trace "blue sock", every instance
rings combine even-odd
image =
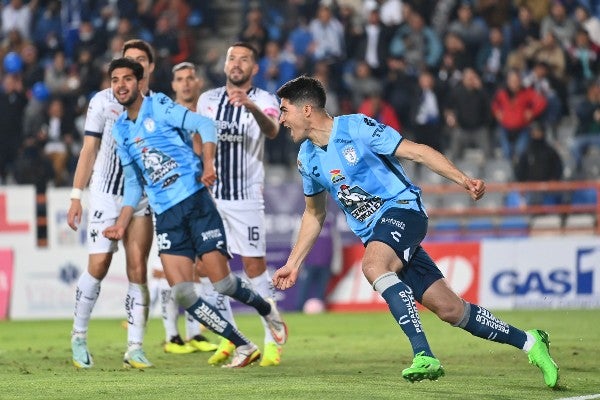
[[[201,323],[213,332],[229,340],[237,346],[246,345],[250,341],[246,339],[241,332],[236,329],[231,323],[225,319],[219,311],[201,298],[200,296],[195,303],[186,310],[192,317]]]
[[[403,331],[409,339],[415,355],[422,352],[427,356],[434,357],[429,345],[421,323],[412,291],[406,284],[401,281],[395,273],[390,272],[381,276],[374,281],[373,286],[382,296],[386,302],[394,318],[399,324]]]
[[[236,276],[237,283],[235,291],[231,296],[233,298],[239,301],[256,309],[258,313],[262,316],[268,315],[271,311],[271,305],[252,289],[251,285],[247,282]]]
[[[512,326],[497,318],[488,310],[478,305],[465,302],[465,310],[463,318],[456,326],[460,327],[475,336],[499,343],[509,344],[520,349],[522,349],[527,339],[525,332]]]

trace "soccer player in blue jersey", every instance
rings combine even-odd
[[[102,232],[106,238],[117,240],[121,239],[144,189],[155,214],[157,243],[162,264],[174,298],[195,318],[212,331],[232,341],[236,346],[229,368],[243,367],[259,359],[260,353],[257,346],[247,339],[212,306],[195,293],[193,280],[194,258],[200,257],[216,290],[256,309],[265,320],[275,336],[282,338],[283,343],[287,338],[287,329],[272,301],[266,300],[249,288],[249,284],[232,274],[227,263],[228,253],[223,224],[207,187],[212,185],[216,178],[214,159],[216,144],[216,129],[211,119],[197,115],[160,92],[146,97],[140,94],[140,84],[143,74],[142,66],[128,58],[112,60],[108,70],[115,99],[126,108],[114,124],[112,132],[117,145],[117,152],[124,168],[125,184],[123,207],[115,224]],[[198,132],[202,139],[202,161],[198,158],[186,141],[185,135],[191,131]]]
[[[326,93],[318,80],[303,76],[285,83],[277,92],[281,100],[280,123],[289,129],[294,142],[301,143],[297,163],[302,178],[306,204],[297,241],[285,265],[274,273],[273,282],[278,289],[286,289],[294,285],[297,280],[300,266],[319,234],[325,219],[327,191],[345,214],[349,226],[365,245],[362,269],[366,278],[381,295],[412,346],[414,357],[412,365],[402,371],[403,378],[412,382],[428,379],[435,380],[444,375],[444,369],[433,353],[426,338],[415,303],[415,299],[432,311],[442,320],[482,338],[511,345],[525,351],[530,362],[541,369],[546,385],[555,388],[558,378],[558,367],[550,356],[548,334],[540,330],[523,331],[497,318],[483,307],[466,302],[451,290],[440,271],[420,244],[426,235],[428,219],[421,197],[421,191],[405,174],[399,160],[406,159],[418,162],[463,187],[473,200],[479,200],[485,193],[485,182],[467,176],[439,152],[428,146],[412,142],[393,129],[361,114],[346,115],[333,118],[325,111]]]

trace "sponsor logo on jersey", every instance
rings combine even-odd
[[[340,182],[346,179],[344,175],[341,174],[341,170],[339,169],[334,169],[329,171],[331,175],[331,180],[333,184],[335,184]]]
[[[358,186],[350,187],[348,185],[342,184],[337,194],[338,199],[352,216],[359,221],[363,222],[377,211],[383,204],[382,199],[376,196],[371,195]]]
[[[180,176],[179,174],[176,174],[172,176],[166,178],[162,186],[162,188],[165,188],[169,186],[175,182]]]
[[[206,231],[201,233],[203,241],[218,239],[222,237],[222,233],[221,233],[220,229],[211,229],[213,230]]]
[[[229,134],[218,134],[218,141],[222,142],[235,143],[242,143],[244,139],[243,135]]]
[[[142,160],[145,170],[145,174],[151,179],[154,184],[165,176],[171,171],[178,167],[177,162],[159,150],[155,149],[144,148],[142,151]]]

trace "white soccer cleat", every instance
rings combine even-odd
[[[267,316],[263,316],[273,337],[273,338],[278,345],[282,345],[286,343],[288,335],[288,331],[287,326],[281,317],[274,300],[270,298],[265,299],[271,306],[271,311]]]
[[[71,339],[72,355],[72,360],[75,367],[80,368],[91,368],[93,365],[93,360],[87,348],[87,339],[79,337],[75,337]]]
[[[223,366],[225,368],[241,368],[247,366],[251,364],[259,359],[261,354],[257,346],[252,343],[246,345],[238,346],[234,351],[231,363]]]

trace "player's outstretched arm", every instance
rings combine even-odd
[[[324,191],[314,196],[305,197],[306,206],[302,218],[297,240],[293,247],[291,252],[285,265],[275,271],[272,280],[275,287],[282,290],[290,288],[296,283],[300,267],[314,244],[321,231],[326,215],[326,199],[327,193]]]
[[[466,189],[473,200],[479,200],[485,193],[485,184],[484,180],[471,178],[461,171],[449,160],[442,154],[429,146],[423,144],[419,144],[406,139],[404,139],[397,148],[394,155],[400,159],[404,158],[421,163],[438,174],[460,185]]]

